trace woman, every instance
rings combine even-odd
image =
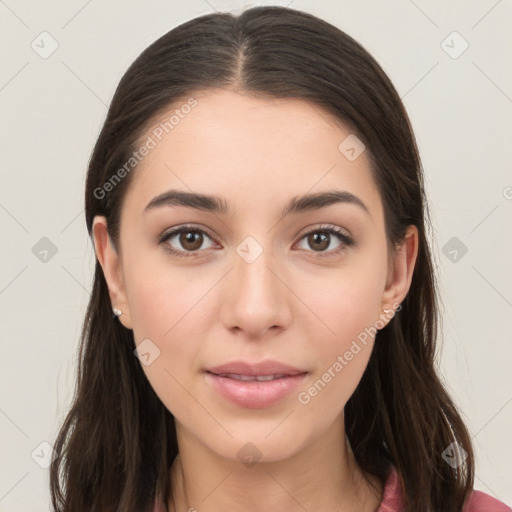
[[[166,33],[139,56],[121,79],[91,158],[86,182],[86,220],[97,258],[92,294],[84,324],[75,400],[55,443],[58,455],[51,467],[52,502],[57,511],[296,511],[498,511],[511,509],[486,494],[473,490],[474,458],[470,436],[434,365],[437,327],[437,290],[426,233],[428,218],[420,159],[408,118],[396,90],[377,63],[357,42],[333,26],[307,13],[280,7],[256,7],[237,16],[220,13],[198,17]]]

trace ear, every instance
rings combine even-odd
[[[386,325],[393,317],[399,305],[405,298],[410,288],[413,273],[416,262],[418,251],[418,243],[419,239],[417,227],[411,224],[407,229],[404,239],[396,250],[393,258],[390,262],[386,285],[382,296],[381,305],[382,310],[389,310],[392,311],[380,317]]]
[[[120,256],[113,245],[107,230],[107,222],[105,216],[95,216],[93,220],[92,233],[95,252],[98,260],[102,268],[108,287],[112,307],[120,309],[122,313],[118,320],[128,329],[133,329],[130,312],[124,286],[124,278],[122,270],[122,264]]]

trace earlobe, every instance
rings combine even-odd
[[[120,257],[111,240],[107,228],[107,219],[103,216],[95,216],[93,221],[92,232],[92,237],[96,256],[102,268],[105,279],[107,283],[111,304],[111,309],[114,314],[113,317],[118,318],[121,323],[127,328],[132,329],[131,320],[128,303],[126,296]],[[117,315],[114,309],[122,313]]]

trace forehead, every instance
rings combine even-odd
[[[365,196],[368,206],[381,204],[370,170],[369,161],[365,152],[351,162],[339,147],[351,134],[351,130],[321,107],[301,99],[262,99],[247,94],[222,89],[204,91],[194,94],[192,103],[187,96],[176,102],[158,116],[140,139],[138,147],[151,139],[151,148],[135,169],[124,203],[132,215],[141,215],[148,202],[155,196],[169,189],[178,189],[225,197],[237,212],[249,207],[256,211],[274,205],[280,208],[291,196],[337,188],[346,190],[360,197]]]

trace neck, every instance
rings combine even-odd
[[[168,506],[169,512],[212,512],[228,508],[243,512],[275,512],[284,510],[302,512],[309,510],[320,512],[376,512],[382,499],[383,486],[379,479],[363,472],[357,463],[343,429],[334,427],[325,436],[287,459],[269,462],[259,461],[251,466],[246,466],[237,461],[229,460],[219,456],[186,434],[178,435],[179,454],[174,461],[171,471],[172,497]],[[377,491],[366,481],[365,476],[375,486]]]

